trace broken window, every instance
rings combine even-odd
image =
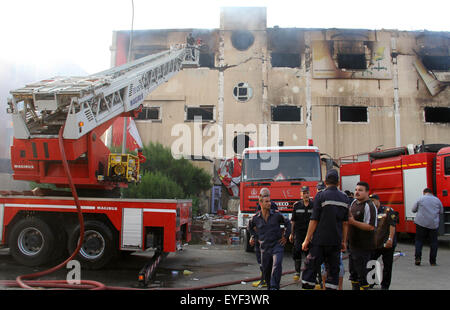
[[[273,52],[271,55],[271,63],[272,67],[281,67],[298,68],[300,67],[300,63],[301,59],[300,58],[300,54],[294,53],[277,53]]]
[[[424,110],[425,118],[425,122],[430,123],[450,123],[450,108],[446,107],[425,107]]]
[[[425,67],[429,70],[446,71],[450,71],[450,56],[431,56],[427,55],[422,57],[422,62]]]
[[[160,115],[160,107],[143,107],[142,111],[139,113],[135,119],[136,120],[161,120]]]
[[[206,53],[200,52],[199,61],[199,66],[201,67],[214,68],[215,66],[215,54],[213,53]]]
[[[233,96],[234,96],[236,100],[243,102],[248,101],[252,96],[252,88],[247,84],[249,83],[240,82],[238,85],[234,87],[233,92]]]
[[[193,121],[197,119],[195,118],[201,118],[202,121],[213,121],[214,119],[214,106],[208,106],[204,105],[206,106],[192,107],[187,107],[186,114],[186,120],[189,121]]]
[[[272,121],[276,121],[297,122],[301,122],[301,107],[299,106],[295,106],[281,105],[279,106],[272,106],[271,109],[271,117]]]
[[[367,69],[365,55],[363,54],[339,54],[337,55],[338,67],[340,69],[359,70],[363,70]]]
[[[344,40],[342,41],[333,41],[332,48],[332,54],[336,64],[339,69],[356,70],[366,70],[370,61],[371,54],[369,46],[369,42],[348,40]]]
[[[339,109],[340,109],[339,114],[340,118],[339,119],[340,122],[368,122],[368,109],[367,107],[347,106],[340,106]]]

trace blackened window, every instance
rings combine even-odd
[[[449,71],[450,69],[450,56],[423,56],[422,59],[423,64],[428,70],[445,71]]]
[[[272,53],[271,56],[271,63],[272,67],[283,67],[296,68],[300,67],[300,54],[296,53]]]
[[[142,110],[135,119],[138,120],[160,120],[160,108],[158,107],[144,107]]]
[[[432,123],[450,123],[450,108],[444,107],[426,107],[424,108],[425,116],[425,122]]]
[[[339,53],[337,56],[338,60],[338,65],[339,69],[360,70],[368,69],[367,68],[365,54],[343,54]]]
[[[296,122],[300,122],[301,120],[301,107],[297,106],[279,105],[281,106],[272,106],[271,109],[271,115],[272,121],[279,121]]]
[[[200,53],[199,59],[199,63],[200,67],[204,67],[213,68],[215,67],[215,54],[213,53]]]
[[[344,106],[340,106],[340,121],[343,122],[367,122],[368,120],[368,114],[367,107]]]
[[[201,106],[197,107],[188,107],[187,109],[186,116],[186,120],[194,120],[197,118],[201,118],[202,121],[207,121],[214,120],[214,106]]]
[[[252,33],[250,31],[246,30],[236,30],[232,32],[231,39],[233,47],[240,51],[244,51],[248,49],[249,47],[253,45],[254,41],[254,37]]]

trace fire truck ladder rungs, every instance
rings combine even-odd
[[[129,63],[85,77],[57,77],[26,85],[25,87],[12,91],[13,98],[8,102],[8,112],[12,114],[15,138],[24,139],[39,137],[57,137],[59,128],[65,125],[63,137],[67,139],[78,139],[90,131],[122,113],[131,111],[139,107],[147,96],[160,85],[167,81],[184,67],[198,67],[199,53],[197,47],[176,47],[166,51],[144,57]],[[18,104],[23,101],[23,105]]]

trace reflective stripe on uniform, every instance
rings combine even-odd
[[[335,290],[338,289],[338,285],[336,285],[329,283],[325,283],[325,286],[326,288],[335,289]]]
[[[348,208],[348,204],[344,202],[339,201],[327,200],[323,202],[322,202],[321,206],[323,207],[329,205],[341,206],[347,208]]]

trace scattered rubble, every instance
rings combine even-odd
[[[236,245],[239,244],[239,231],[237,225],[237,215],[217,214],[204,214],[194,218],[192,222],[191,231],[192,243],[206,243],[207,245],[222,244]]]

